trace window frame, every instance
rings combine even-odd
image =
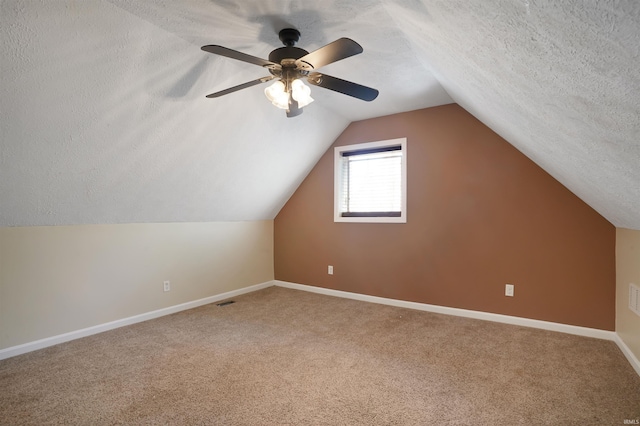
[[[401,138],[371,142],[340,146],[334,147],[334,222],[369,223],[407,223],[407,138]],[[401,210],[399,216],[382,215],[378,216],[361,215],[357,216],[343,216],[340,209],[342,196],[342,161],[344,152],[364,151],[368,150],[400,146],[401,156]]]

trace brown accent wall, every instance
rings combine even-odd
[[[447,105],[352,123],[320,160],[277,216],[274,225],[275,278],[279,280],[389,298],[510,315],[608,330],[615,330],[615,227],[507,142],[457,105]],[[333,146],[407,137],[408,199],[407,224],[333,223]],[[515,297],[505,297],[505,283],[515,284]],[[327,265],[334,265],[334,275],[327,275]]]

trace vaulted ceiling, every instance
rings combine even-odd
[[[254,220],[273,218],[318,159],[351,121],[456,102],[515,146],[616,226],[640,230],[640,3],[635,1],[439,0],[320,1],[96,0],[0,0],[0,226],[196,221]],[[298,46],[311,51],[341,37],[350,37],[363,46],[365,52],[321,69],[329,74],[379,89],[380,97],[370,103],[312,86],[314,101],[300,117],[288,118],[265,99],[261,85],[215,99],[206,99],[204,95],[267,75],[260,67],[202,52],[201,45],[217,44],[263,58],[280,45],[277,32],[284,27],[295,27],[303,33]]]

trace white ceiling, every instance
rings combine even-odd
[[[456,102],[509,141],[618,227],[640,228],[640,1],[433,0],[375,1],[250,1],[0,0],[0,226],[149,222],[249,220],[272,219],[318,159],[351,121]],[[277,30],[291,26],[303,32],[298,46],[311,51],[343,36],[361,43],[365,53],[322,68],[326,73],[379,89],[381,95],[371,104],[312,86],[314,101],[301,116],[289,119],[266,100],[260,85],[213,100],[204,95],[267,75],[261,68],[200,51],[201,45],[218,44],[263,58],[280,45]]]

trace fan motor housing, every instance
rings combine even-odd
[[[308,51],[297,47],[291,46],[286,47],[282,47],[274,50],[270,53],[268,58],[270,62],[274,62],[280,64],[283,59],[298,59],[308,54]]]

